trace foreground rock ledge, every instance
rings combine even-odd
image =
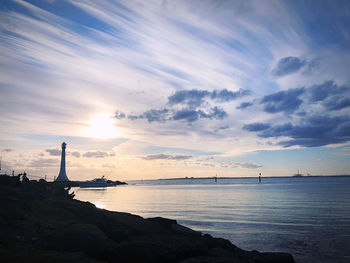
[[[155,218],[145,219],[139,216],[126,213],[114,212],[96,208],[93,204],[72,199],[61,186],[44,182],[31,182],[24,185],[0,179],[0,253],[2,262],[171,262],[192,263],[196,262],[273,263],[283,263],[294,262],[293,257],[287,253],[262,253],[255,251],[245,251],[237,247],[227,240],[220,238],[214,238],[207,234],[203,235],[186,227],[180,225],[174,220],[162,218]]]

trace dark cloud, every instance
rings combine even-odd
[[[13,150],[9,148],[5,148],[7,149],[4,149],[1,151],[6,152],[12,152]]]
[[[114,117],[116,119],[124,119],[126,116],[123,112],[119,111],[116,111]]]
[[[179,104],[186,104],[190,106],[196,107],[200,106],[203,102],[204,97],[209,96],[211,92],[204,90],[196,90],[192,89],[194,90],[181,90],[174,92],[176,93],[167,98],[170,105]]]
[[[153,121],[159,122],[163,122],[165,121],[167,117],[168,109],[164,108],[165,109],[158,110],[152,109],[143,113],[143,117],[149,121],[147,122],[155,122]]]
[[[142,115],[136,116],[138,115],[128,115],[128,119],[133,120],[141,119],[144,117]]]
[[[340,110],[345,108],[350,107],[350,98],[342,98],[337,96],[327,100],[324,104],[324,105],[328,110],[337,111],[335,110]]]
[[[290,135],[290,131],[293,129],[293,125],[290,123],[284,123],[286,124],[278,125],[274,126],[268,129],[266,129],[261,133],[258,134],[259,136],[264,138],[275,137],[288,136]]]
[[[253,123],[245,125],[243,127],[244,130],[252,131],[250,132],[255,132],[265,130],[269,128],[270,128],[270,124],[264,123]]]
[[[171,118],[174,120],[185,120],[189,122],[193,122],[199,119],[200,115],[200,111],[189,109],[183,109],[174,113],[173,117]]]
[[[89,151],[85,153],[84,152],[83,157],[88,158],[105,158],[109,156],[107,152],[99,151],[93,151],[91,152]]]
[[[138,115],[130,115],[129,114],[128,119],[132,120],[143,119],[147,119],[148,122],[164,122],[168,119],[167,114],[169,110],[165,108],[160,110],[152,109],[146,111],[142,114],[137,116]]]
[[[75,151],[76,152],[71,152],[71,155],[77,158],[80,158],[81,156],[81,154],[79,152]]]
[[[146,119],[150,122],[163,122],[171,120],[185,120],[188,122],[192,122],[196,121],[201,118],[216,119],[222,119],[228,116],[224,110],[217,107],[213,107],[208,113],[202,110],[198,110],[191,108],[186,108],[178,110],[172,110],[171,112],[166,108],[159,110],[152,109],[143,113],[142,115],[137,116],[133,115],[129,115],[128,118],[132,120],[141,119]]]
[[[61,150],[55,149],[46,149],[46,153],[47,152],[50,154],[48,155],[55,156],[60,156],[61,154]]]
[[[185,120],[189,122],[193,122],[201,118],[218,119],[222,119],[226,117],[227,117],[227,113],[223,110],[217,107],[213,107],[210,112],[207,113],[201,110],[186,109],[182,109],[178,111],[176,111],[172,117],[173,120]]]
[[[222,109],[216,106],[211,108],[209,112],[198,107],[204,103],[204,99],[207,98],[219,101],[227,102],[249,94],[251,91],[241,89],[235,92],[227,90],[228,89],[216,90],[210,92],[206,90],[194,90],[181,90],[177,91],[172,95],[168,97],[168,102],[170,106],[181,104],[187,106],[181,109],[171,108],[170,109],[164,108],[159,110],[157,109],[151,109],[139,115],[129,115],[128,119],[132,120],[143,119],[147,119],[148,122],[163,122],[171,120],[185,120],[190,123],[196,121],[201,118],[214,119],[222,119],[227,117],[227,113]],[[116,111],[116,116],[119,116],[120,111]]]
[[[264,111],[270,113],[276,113],[281,112],[292,113],[298,109],[303,102],[300,95],[304,95],[305,101],[314,104],[320,103],[328,110],[334,111],[339,110],[350,107],[350,88],[346,86],[339,86],[331,80],[323,82],[322,84],[313,85],[307,88],[297,88],[279,92],[264,96],[259,103],[264,105]],[[238,108],[243,108],[251,105],[242,103]],[[299,112],[298,115],[300,116],[304,116],[308,113],[304,112]]]
[[[170,105],[181,104],[185,104],[191,107],[197,107],[203,104],[205,98],[207,97],[217,101],[226,102],[231,101],[250,94],[249,90],[240,89],[239,91],[230,91],[226,89],[220,90],[215,90],[211,92],[206,90],[183,90],[177,91],[167,99]]]
[[[265,105],[264,106],[264,111],[270,113],[286,112],[289,113],[293,112],[299,108],[303,101],[299,98],[305,91],[305,89],[303,88],[297,88],[295,89],[291,89],[284,91],[280,91],[276,93],[268,95],[263,97],[260,103]]]
[[[240,90],[235,92],[227,90],[228,89],[224,89],[220,90],[213,90],[215,91],[211,92],[210,97],[211,99],[215,99],[220,101],[224,101],[225,102],[234,100],[239,98],[250,94],[250,91],[248,90],[240,89]]]
[[[165,160],[163,159],[172,160],[186,160],[192,158],[192,156],[188,155],[180,155],[162,154],[151,154],[153,155],[149,155],[142,157],[141,158],[145,160]]]
[[[305,147],[311,147],[322,146],[330,144],[344,143],[350,140],[350,116],[337,116],[333,117],[322,115],[313,115],[307,117],[299,124],[294,125],[290,123],[286,123],[281,125],[277,125],[261,131],[258,135],[260,137],[267,138],[276,137],[274,138],[283,137],[288,137],[292,139],[280,142],[278,144],[288,147],[297,145]]]
[[[307,89],[309,100],[311,103],[315,103],[322,102],[322,105],[328,110],[334,111],[339,110],[350,107],[350,99],[349,94],[350,88],[345,86],[339,86],[331,80],[318,85],[314,85]]]
[[[293,57],[289,56],[291,57],[285,57],[280,59],[277,64],[275,68],[273,69],[272,74],[279,77],[293,73],[299,71],[304,65],[305,67],[306,62],[297,57]]]
[[[317,102],[322,101],[326,99],[331,96],[341,94],[345,92],[350,89],[344,87],[340,87],[333,82],[335,81],[327,81],[323,83],[318,85],[314,85],[309,88],[308,87],[309,98],[310,102]]]
[[[241,106],[236,107],[236,109],[245,109],[245,108],[253,106],[253,103],[251,102],[243,102],[239,105]]]
[[[200,118],[219,119],[222,119],[226,117],[227,117],[227,113],[224,110],[217,107],[213,107],[209,113],[205,113],[204,111],[200,110],[198,111],[199,113]]]

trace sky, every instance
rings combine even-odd
[[[1,172],[27,172],[30,176],[54,178],[59,172],[61,142],[67,142],[67,176],[72,180],[92,179],[103,175],[114,180],[153,179],[157,178],[225,176],[229,177],[268,176],[290,176],[298,171],[315,175],[350,174],[350,2],[333,0],[315,1],[309,0],[283,1],[251,0],[219,1],[199,0],[159,1],[111,1],[47,0],[35,1],[5,0],[0,2],[0,151],[2,162]]]

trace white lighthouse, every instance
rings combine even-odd
[[[66,174],[65,163],[65,154],[66,144],[64,141],[62,144],[62,151],[61,158],[60,171],[58,176],[56,180],[54,181],[69,181],[69,180]]]

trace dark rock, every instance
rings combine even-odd
[[[38,263],[59,263],[63,262],[68,263],[94,263],[101,262],[84,254],[80,252],[74,252],[52,251],[48,251],[34,248],[26,246],[16,246],[8,247],[0,246],[0,256],[1,254],[0,262],[25,262],[29,263],[33,262]]]
[[[74,252],[82,252],[94,258],[99,259],[104,259],[110,256],[115,248],[115,244],[112,240],[108,239],[106,235],[97,227],[93,225],[85,224],[74,224],[52,235],[51,235],[46,238],[46,249],[65,251]]]
[[[163,225],[167,227],[171,227],[173,224],[177,224],[177,221],[172,219],[170,219],[159,217],[156,217],[152,218],[147,218],[146,220],[153,222],[156,222]]]
[[[111,262],[181,262],[185,263],[200,262],[268,263],[294,263],[293,257],[286,253],[260,253],[256,251],[245,251],[237,247],[227,240],[200,233],[179,224],[174,220],[159,217],[147,219],[126,213],[114,212],[96,208],[93,204],[71,199],[64,184],[52,184],[44,182],[29,182],[25,184],[17,184],[16,178],[0,178],[0,246],[1,262],[95,262],[99,260]]]
[[[177,224],[174,224],[172,225],[171,226],[172,230],[179,234],[188,235],[192,235],[201,236],[201,232],[195,231],[187,227]]]
[[[124,262],[177,262],[188,257],[198,256],[207,252],[207,246],[200,242],[186,239],[180,236],[173,235],[173,236],[166,235],[162,236],[147,236],[137,237],[123,242],[117,247],[118,251],[118,259]]]

